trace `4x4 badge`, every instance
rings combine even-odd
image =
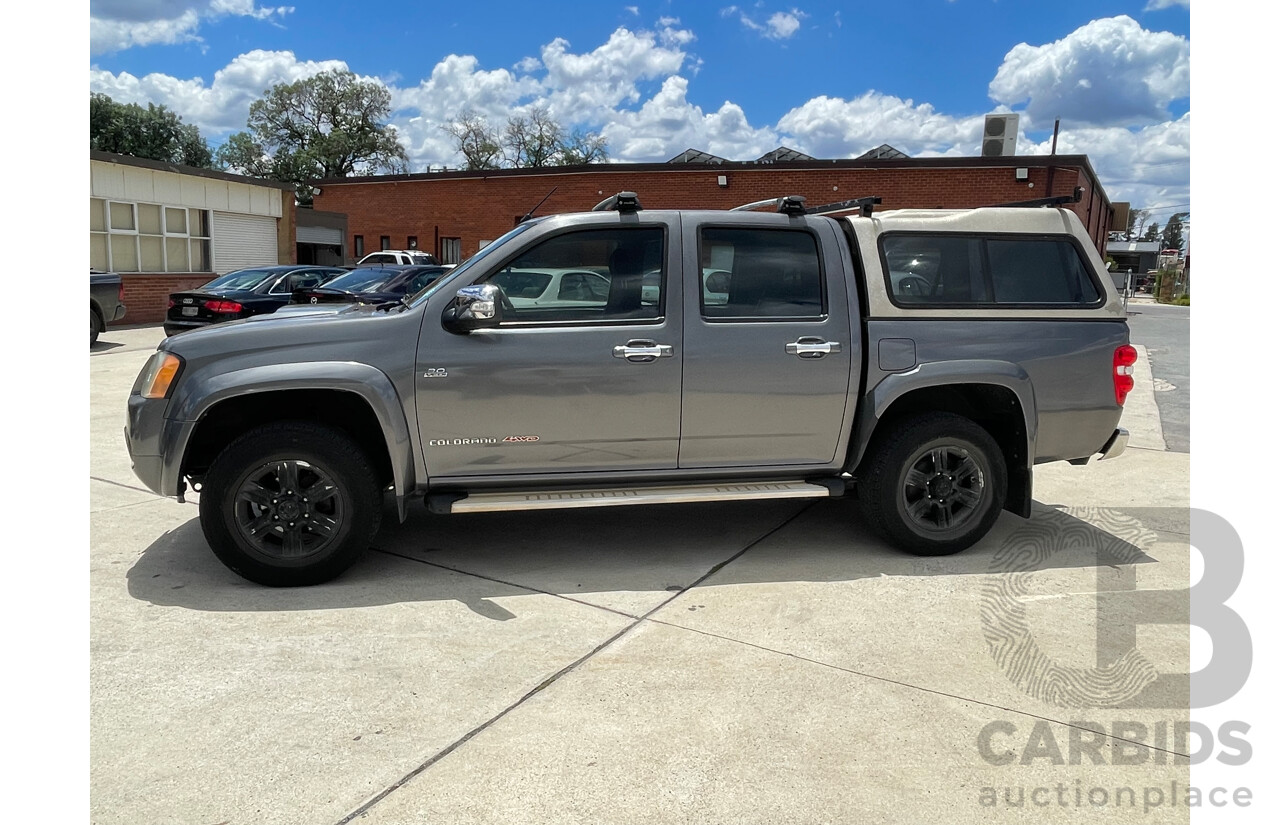
[[[540,440],[540,437],[536,435],[523,435],[519,436],[508,436],[502,440],[505,442],[536,442]]]

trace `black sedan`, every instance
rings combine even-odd
[[[289,265],[250,268],[228,273],[194,290],[170,294],[164,328],[165,334],[170,335],[220,322],[270,313],[287,304],[295,290],[320,285],[348,272],[345,268]]]
[[[432,283],[449,270],[444,265],[388,265],[358,268],[322,285],[294,290],[291,304],[351,303],[377,304],[397,301],[407,296],[411,296]]]

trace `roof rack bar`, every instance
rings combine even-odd
[[[776,211],[786,214],[797,215],[818,215],[859,209],[864,217],[870,216],[873,205],[882,203],[882,197],[872,196],[853,199],[806,208],[804,205],[807,199],[803,196],[791,195],[761,200],[731,208],[729,211],[748,211],[770,206],[776,207]]]
[[[623,191],[604,199],[593,207],[591,211],[617,211],[623,214],[627,214],[642,210],[637,194],[632,191]]]
[[[727,211],[749,211],[761,208],[767,206],[779,206],[785,198],[776,197],[749,203],[734,207]]]
[[[1083,197],[1083,187],[1076,186],[1072,195],[1049,197],[1025,201],[998,204],[995,206],[1008,207],[1047,207],[1060,206],[1072,203],[1079,203]]]
[[[762,200],[731,208],[729,211],[749,211],[770,206],[775,207],[777,212],[790,215],[801,215],[806,213],[804,205],[806,197],[797,195],[790,195]]]
[[[847,211],[858,209],[863,217],[870,217],[874,205],[882,203],[882,198],[877,196],[864,197],[826,204],[806,209],[805,214],[816,215]]]

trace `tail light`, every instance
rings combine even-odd
[[[122,304],[124,303],[125,290],[123,280],[118,286],[118,302]]]
[[[239,302],[222,300],[212,300],[206,302],[204,306],[208,310],[215,313],[226,313],[231,314],[240,313],[244,307]]]
[[[1137,350],[1132,346],[1127,344],[1116,348],[1113,357],[1113,378],[1116,404],[1123,406],[1127,395],[1134,387],[1134,365],[1137,360]]]
[[[168,300],[168,305],[167,305],[169,309],[173,308],[175,305],[175,301],[171,296]]]

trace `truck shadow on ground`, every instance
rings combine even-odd
[[[500,621],[514,616],[492,599],[542,592],[602,605],[600,594],[636,593],[673,594],[693,585],[718,565],[724,565],[700,587],[771,582],[842,581],[889,576],[997,576],[1018,572],[1155,563],[1148,550],[1168,530],[1178,531],[1182,511],[1063,510],[1036,502],[1030,521],[1004,513],[990,534],[972,548],[953,556],[924,558],[901,553],[871,534],[856,516],[851,501],[807,503],[776,501],[436,516],[415,504],[403,525],[389,506],[372,548],[353,568],[333,582],[309,588],[272,589],[245,581],[224,567],[212,554],[195,518],[155,540],[126,574],[131,596],[154,604],[206,611],[268,611],[337,609],[412,602],[461,601],[479,614]]]

